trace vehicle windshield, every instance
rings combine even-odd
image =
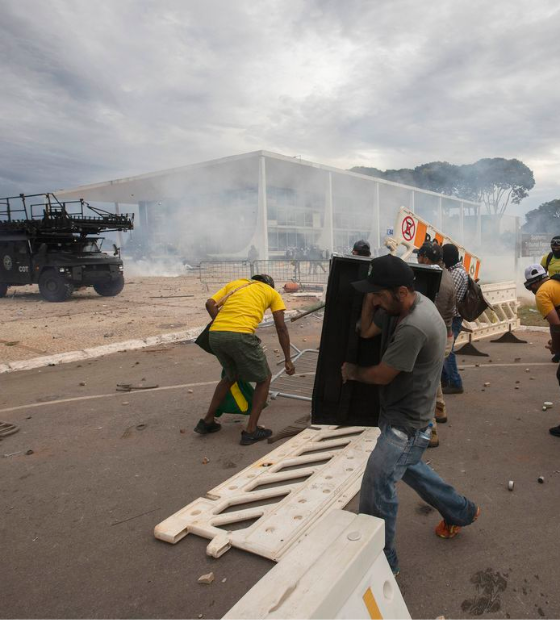
[[[98,253],[100,252],[100,248],[98,246],[96,241],[89,241],[82,246],[81,251],[84,253]]]

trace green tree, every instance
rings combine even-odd
[[[528,194],[535,184],[533,173],[524,163],[516,159],[492,158],[484,158],[472,164],[456,165],[445,162],[431,162],[418,166],[412,170],[406,169],[382,171],[376,168],[356,167],[352,171],[425,189],[484,204],[489,214],[499,216],[503,215],[510,203],[519,204]]]
[[[556,199],[551,201],[543,203],[536,209],[529,211],[525,216],[526,222],[523,226],[523,231],[529,233],[540,233],[550,231],[552,236],[556,234],[560,233],[560,199]]]
[[[528,191],[534,187],[535,183],[533,173],[524,163],[516,159],[509,160],[502,158],[489,158],[480,160],[473,164],[461,166],[460,175],[460,184],[457,194],[464,198],[483,203],[486,207],[489,214],[502,216],[510,203],[518,204],[528,196]]]

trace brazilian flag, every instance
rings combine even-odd
[[[218,408],[215,417],[220,417],[223,413],[227,413],[249,415],[251,412],[254,389],[250,383],[240,380],[233,384],[228,393]],[[221,377],[224,378],[225,374],[222,369]]]

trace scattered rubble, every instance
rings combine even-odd
[[[210,573],[201,575],[198,579],[198,583],[209,585],[210,584],[214,581],[214,574],[215,573],[211,572]]]
[[[543,484],[545,480],[543,476],[539,476],[538,478],[538,482],[541,484]]]
[[[211,461],[206,457],[204,457],[201,462],[204,465],[208,464]]]

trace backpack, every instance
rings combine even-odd
[[[480,285],[469,276],[468,277],[468,285],[466,293],[462,301],[456,301],[457,309],[462,318],[468,321],[474,321],[488,308],[493,307],[485,298]]]
[[[549,266],[553,256],[553,252],[551,251],[548,255],[546,260],[546,264],[545,269],[548,273]]]

